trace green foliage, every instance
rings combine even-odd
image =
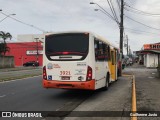
[[[12,37],[12,35],[8,32],[6,33],[2,31],[0,31],[0,36],[4,41],[4,43],[6,43],[6,39],[11,39]]]
[[[4,39],[3,40],[3,43],[0,43],[0,54],[1,56],[3,52],[4,56],[5,56],[6,52],[10,50],[8,46],[7,48],[6,40],[9,39],[11,40],[12,36],[9,32],[6,33],[2,31],[0,31],[0,38]]]

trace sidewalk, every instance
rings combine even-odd
[[[143,72],[142,73],[148,72],[151,73],[152,72],[156,74],[152,75],[152,76],[156,77],[157,69],[155,68],[147,68],[143,65],[140,65],[137,63],[133,64],[132,66],[128,66],[123,70],[123,74],[135,74]]]
[[[146,68],[141,65],[136,64],[131,67],[126,68],[124,71],[127,74],[134,74],[135,76],[136,84],[136,88],[137,106],[137,111],[142,111],[155,112],[155,115],[156,114],[160,114],[155,111],[160,111],[160,92],[159,94],[160,88],[160,78],[157,78],[156,73],[157,73],[157,69],[152,69]],[[138,117],[138,120],[145,120],[148,118],[144,117]],[[148,119],[157,120],[159,119],[156,117],[151,117]]]

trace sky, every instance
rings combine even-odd
[[[0,31],[10,32],[13,37],[11,41],[16,42],[17,35],[26,34],[41,34],[45,31],[50,32],[77,31],[88,31],[93,32],[103,37],[118,47],[119,47],[120,36],[119,27],[117,23],[109,17],[101,10],[96,11],[93,9],[100,9],[99,5],[100,6],[113,16],[107,1],[111,1],[114,7],[118,19],[120,22],[120,11],[117,2],[121,0],[0,0],[0,9],[3,9],[0,13]],[[131,51],[135,51],[140,50],[143,46],[143,44],[157,43],[160,42],[160,0],[124,0],[124,44],[126,43],[126,35],[128,36],[128,40]],[[3,14],[10,15],[10,17],[4,18],[7,17]],[[90,4],[90,2],[98,3],[96,4]],[[124,53],[126,53],[126,48],[124,48]],[[14,16],[9,14],[16,14]]]

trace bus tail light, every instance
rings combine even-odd
[[[47,75],[46,70],[46,66],[44,66],[43,69],[43,79],[47,80]]]
[[[92,80],[92,69],[89,65],[87,69],[87,74],[86,79],[87,81]]]

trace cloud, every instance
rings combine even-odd
[[[111,19],[103,13],[99,11],[95,12],[94,9],[99,8],[97,5],[93,5],[89,4],[92,0],[25,0],[0,0],[0,9],[3,9],[3,12],[7,14],[15,13],[16,14],[15,18],[24,22],[38,27],[47,31],[68,31],[73,30],[90,31],[94,32],[107,39],[118,46],[117,42],[119,42],[119,29],[117,23]],[[153,43],[159,41],[159,37],[153,34],[142,33],[137,31],[137,32],[125,29],[125,32],[128,36],[130,45],[132,50],[137,50],[141,49],[142,45],[146,43]],[[3,30],[9,32],[15,36],[19,34],[32,34],[43,33],[36,29],[26,25],[17,22],[9,18],[8,18],[1,23],[0,24],[0,30]],[[136,0],[132,1],[130,0],[125,2],[133,7],[147,12],[156,13],[160,10],[159,5],[160,7],[160,0]],[[155,27],[160,29],[160,17],[146,16],[138,14],[125,10],[124,14],[130,17],[147,25]],[[130,28],[132,29],[150,32],[158,33],[160,32],[146,27],[128,19],[124,17],[124,27]],[[111,11],[108,4],[106,0],[93,0],[95,2],[102,6],[105,10],[111,14]],[[118,17],[120,17],[119,9],[116,1],[112,1]],[[0,18],[6,17],[0,13]]]

